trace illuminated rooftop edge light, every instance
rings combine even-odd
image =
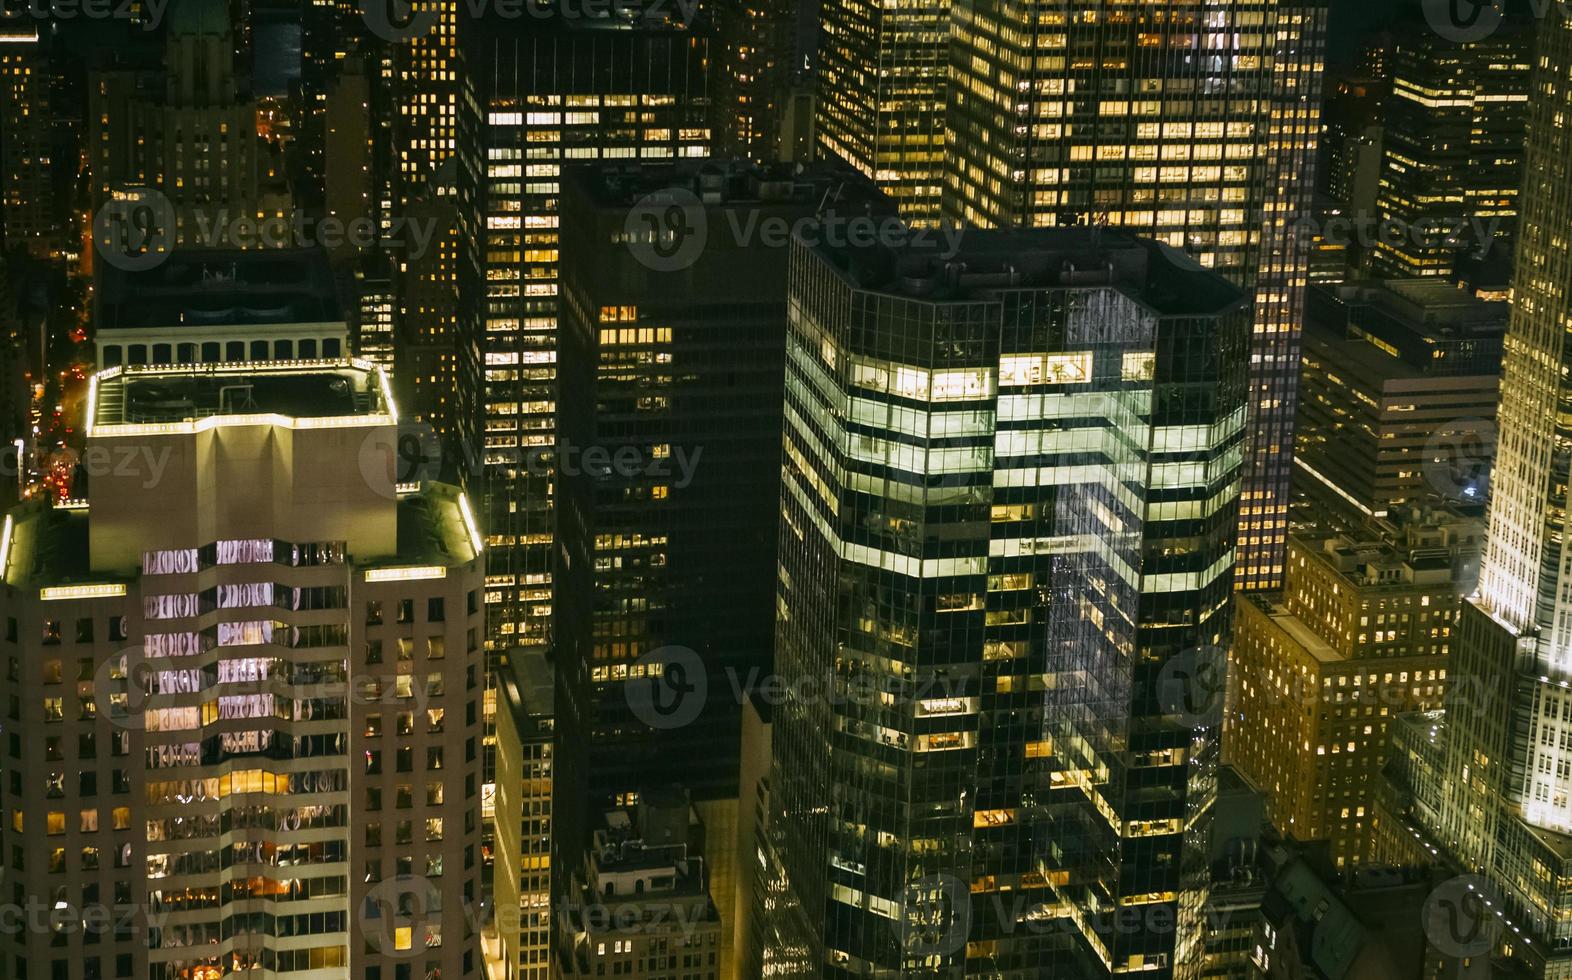
[[[370,569],[365,572],[365,581],[370,582],[402,581],[436,579],[446,578],[447,569],[442,566],[406,566],[390,568]]]

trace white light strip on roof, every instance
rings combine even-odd
[[[384,400],[387,413],[396,424],[398,418],[397,407],[392,395],[391,386],[386,371],[379,365],[373,365]]]
[[[96,407],[100,374],[95,374],[90,377],[84,430],[86,435],[90,436],[93,434],[96,415]]]
[[[466,494],[460,493],[459,498],[459,505],[462,518],[471,543],[477,557],[483,552],[483,540],[470,508]]]
[[[0,529],[0,582],[4,581],[10,553],[14,523],[12,516],[6,514],[3,525]]]
[[[82,598],[115,597],[127,595],[127,587],[122,584],[109,584],[105,583],[55,587],[41,589],[39,595],[40,600],[49,601]]]
[[[366,582],[406,581],[410,580],[441,579],[446,577],[446,568],[442,566],[408,566],[367,570],[364,577]]]
[[[258,413],[242,415],[212,415],[199,420],[159,423],[123,423],[99,426],[89,434],[100,437],[175,434],[190,434],[219,427],[239,425],[269,425],[296,430],[353,427],[365,427],[392,424],[395,420],[387,414],[345,415],[293,418],[274,413]]]

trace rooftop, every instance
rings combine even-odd
[[[821,242],[812,247],[855,288],[938,304],[1000,300],[1008,293],[1038,289],[1115,287],[1161,316],[1216,316],[1246,304],[1246,294],[1219,275],[1208,270],[1177,249],[1112,228],[1080,226],[1023,230],[964,230],[956,240],[958,249],[950,256],[944,234],[917,236],[897,247],[885,244],[858,246]]]
[[[822,211],[894,216],[896,204],[860,173],[847,166],[827,161],[810,165],[784,164],[761,165],[740,161],[697,159],[674,162],[638,163],[566,167],[563,184],[574,187],[599,207],[621,209],[632,207],[648,194],[678,188],[693,192],[707,207],[787,205],[816,206]]]
[[[328,359],[311,361],[234,362],[179,365],[131,365],[106,369],[91,378],[88,435],[147,434],[146,426],[196,426],[208,420],[226,418],[251,424],[262,421],[261,416],[293,420],[307,428],[339,423],[327,420],[351,419],[364,423],[396,421],[397,415],[385,374],[371,363],[352,359]]]
[[[95,323],[100,331],[186,325],[215,326],[337,322],[343,319],[326,253],[318,248],[252,250],[222,249],[192,251],[176,249],[167,260],[148,270],[130,271],[102,263],[97,270]]]

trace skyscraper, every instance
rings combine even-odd
[[[1396,35],[1390,68],[1390,95],[1386,97],[1376,213],[1383,222],[1393,222],[1398,234],[1381,234],[1368,258],[1371,271],[1384,277],[1451,276],[1461,251],[1504,246],[1516,233],[1523,154],[1523,123],[1527,109],[1535,33],[1528,17],[1507,18],[1484,38],[1460,40],[1442,36],[1416,16],[1414,22]]]
[[[465,131],[463,167],[474,184],[482,295],[475,298],[479,341],[484,349],[484,438],[480,444],[486,482],[486,524],[490,538],[488,585],[493,645],[538,645],[548,641],[551,612],[558,294],[559,203],[563,163],[621,159],[676,160],[707,155],[709,110],[705,40],[681,29],[480,18],[465,21],[462,45],[477,123]]]
[[[24,249],[36,256],[46,256],[64,245],[54,204],[51,139],[52,125],[48,36],[40,31],[39,22],[13,21],[0,28],[0,177],[4,178],[0,196],[0,241],[9,249]]]
[[[794,145],[793,129],[799,101],[806,96],[811,102],[813,77],[807,67],[817,52],[806,49],[804,23],[816,32],[817,4],[798,0],[745,0],[718,5],[714,11],[715,57],[714,142],[717,157],[765,162],[797,158],[799,148]]]
[[[1180,667],[1226,637],[1246,395],[1250,303],[1240,290],[1166,246],[1099,229],[968,233],[953,257],[916,244],[896,249],[793,246],[776,658],[785,694],[774,710],[768,834],[761,843],[760,912],[767,936],[754,966],[765,976],[1100,976],[1145,969],[1155,978],[1182,975],[1199,961],[1209,808],[1215,787],[1217,717],[1185,717],[1169,681],[1185,686]]]
[[[9,929],[0,940],[0,972],[13,977],[186,977],[305,971],[390,977],[413,966],[424,976],[479,979],[478,940],[457,910],[480,899],[478,799],[482,633],[480,536],[463,495],[448,486],[396,487],[383,469],[397,418],[382,372],[364,361],[319,358],[307,361],[125,365],[97,373],[88,400],[85,460],[121,461],[94,472],[88,501],[60,507],[27,504],[0,524],[0,610],[8,696],[5,867],[9,901],[57,912],[60,927]],[[227,343],[219,328],[192,327],[194,344]]]
[[[1572,105],[1572,20],[1551,16],[1538,24],[1538,58],[1531,87],[1520,234],[1498,417],[1500,431],[1479,590],[1463,606],[1446,717],[1446,747],[1440,815],[1427,829],[1465,866],[1489,877],[1513,931],[1499,930],[1496,946],[1527,962],[1537,976],[1565,976],[1572,967],[1572,922],[1563,911],[1572,900],[1566,868],[1572,853],[1572,704],[1572,554],[1564,546],[1569,461],[1567,424],[1558,408],[1572,393],[1565,325],[1572,314],[1572,260],[1563,240],[1571,217],[1572,137],[1562,119]]]
[[[1281,577],[1299,354],[1298,337],[1306,269],[1305,243],[1291,225],[1310,208],[1326,12],[1321,3],[1251,0],[1220,11],[1191,0],[1158,8],[1079,0],[1069,3],[1028,0],[988,0],[955,8],[949,56],[944,215],[972,227],[1114,224],[1181,249],[1255,295],[1256,311],[1248,435],[1236,577],[1240,588],[1268,588]]]
[[[174,228],[157,227],[161,237],[182,245],[209,247],[277,247],[283,243],[267,241],[256,235],[255,219],[287,216],[292,205],[278,148],[258,135],[257,104],[250,90],[250,78],[234,56],[237,31],[224,0],[183,0],[170,6],[161,65],[144,70],[114,71],[99,75],[90,105],[99,145],[93,147],[95,206],[130,188],[149,186],[167,198],[167,208],[154,212],[160,224],[172,216]],[[130,252],[108,236],[147,234],[144,230],[115,223],[94,229],[104,251]]]
[[[820,34],[816,126],[819,146],[851,164],[898,202],[902,214],[915,221],[936,222],[940,216],[946,140],[945,95],[948,76],[947,41],[950,31],[951,5],[939,0],[904,0],[890,5],[870,0],[823,0],[819,7]]]

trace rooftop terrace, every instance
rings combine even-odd
[[[320,427],[332,424],[370,424],[396,421],[397,415],[385,373],[370,363],[354,359],[326,359],[311,361],[214,363],[185,365],[139,365],[108,368],[92,378],[89,408],[89,435],[149,434],[229,421],[239,424],[293,422],[300,427]]]

